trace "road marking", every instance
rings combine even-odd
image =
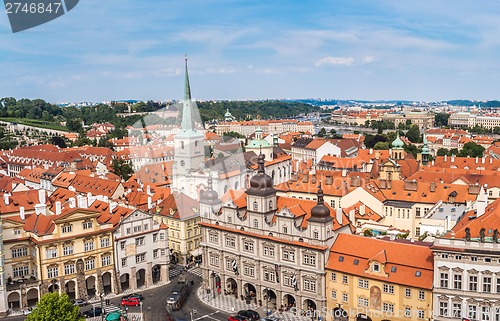
[[[219,311],[218,310],[214,312],[203,316],[197,318],[192,320],[193,321],[197,321],[203,319],[207,317],[214,320],[220,321],[220,320],[210,317],[215,314],[221,312]]]

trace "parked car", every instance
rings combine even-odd
[[[30,307],[26,309],[25,309],[21,312],[23,312],[23,315],[28,315],[32,312],[32,308]]]
[[[246,318],[242,316],[238,315],[234,315],[236,316],[230,316],[228,317],[228,321],[246,321]]]
[[[123,298],[136,298],[141,301],[145,299],[144,298],[143,295],[142,295],[138,293],[135,293],[128,295]]]
[[[95,306],[97,307],[93,307],[89,310],[81,313],[86,318],[101,316],[103,314],[105,314],[105,310],[104,310],[100,307]]]
[[[261,319],[261,321],[281,321],[281,319],[278,319],[280,318],[269,316],[271,317],[266,317]]]
[[[243,317],[248,320],[253,321],[255,321],[260,320],[260,316],[257,311],[251,310],[243,310],[238,312],[238,315]]]
[[[123,298],[121,304],[123,306],[139,306],[140,304],[140,300],[138,298],[134,297],[129,297],[131,298]]]
[[[75,303],[73,304],[80,307],[84,306],[87,306],[88,304],[88,302],[82,299],[77,299],[73,301]]]

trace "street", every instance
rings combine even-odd
[[[185,271],[183,275],[188,283],[194,281],[194,286],[190,286],[191,290],[188,298],[181,310],[170,313],[177,321],[191,321],[191,313],[193,313],[192,318],[193,321],[226,321],[229,315],[225,312],[221,311],[217,311],[201,302],[196,295],[196,290],[200,285],[201,277]],[[143,311],[145,315],[145,321],[162,321],[167,319],[166,301],[167,297],[179,278],[179,276],[175,276],[170,284],[163,286],[139,292],[144,296],[143,305]],[[110,299],[110,303],[116,307],[120,307],[122,294]],[[19,321],[24,320],[26,316],[13,316],[6,318],[6,320]],[[140,313],[140,307],[129,307],[128,313]],[[81,311],[85,311],[91,308],[91,304],[89,306],[81,308]],[[92,318],[95,320],[101,318]]]

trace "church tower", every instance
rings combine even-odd
[[[277,199],[272,178],[265,173],[264,164],[264,155],[260,154],[257,161],[258,167],[258,172],[250,180],[250,187],[247,191],[248,198],[247,205],[248,211],[256,213],[264,214],[276,211],[277,205]]]
[[[195,125],[193,108],[195,104],[192,100],[191,95],[188,72],[187,57],[185,60],[185,83],[184,98],[182,106],[182,117],[181,130],[178,134],[174,136],[174,163],[172,168],[173,180],[173,191],[181,192],[195,199],[198,199],[195,183],[193,177],[190,177],[192,172],[200,169],[204,163],[204,133],[196,129]]]

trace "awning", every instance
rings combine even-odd
[[[190,254],[195,257],[197,256],[201,256],[202,254],[202,250],[201,248],[197,248],[197,249],[191,251]]]

